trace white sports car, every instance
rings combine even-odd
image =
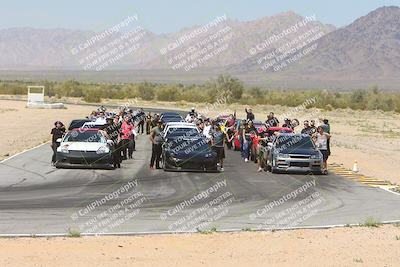
[[[102,168],[113,169],[112,154],[111,150],[112,140],[108,140],[99,129],[90,129],[80,128],[71,130],[60,140],[59,138],[60,145],[57,149],[56,160],[55,166],[58,168]]]

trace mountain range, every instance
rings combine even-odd
[[[182,77],[197,75],[199,81],[220,73],[227,73],[235,75],[249,83],[285,87],[357,87],[377,84],[383,88],[396,89],[400,79],[400,8],[395,6],[379,8],[356,20],[349,25],[341,28],[319,22],[315,16],[303,17],[291,11],[250,21],[239,21],[225,18],[209,28],[206,33],[195,34],[202,26],[193,26],[174,33],[164,34],[155,34],[143,28],[143,37],[135,43],[140,45],[136,50],[104,68],[109,71],[120,71],[136,73],[140,71],[162,71]],[[84,43],[98,33],[89,31],[58,29],[11,28],[0,30],[0,70],[8,72],[50,70],[79,72],[82,68],[79,62],[86,54],[81,53],[77,55],[70,52],[72,48]],[[322,36],[314,41],[315,45],[300,57],[278,71],[273,71],[271,67],[266,71],[261,69],[260,60],[263,56],[273,53],[278,56],[283,55],[282,48],[313,29],[318,29]],[[217,40],[227,36],[225,49],[202,61],[201,65],[190,71],[173,71],[173,65],[189,58],[211,43],[218,47]],[[111,34],[108,39],[97,43],[90,48],[90,52],[96,51],[111,40],[120,39],[124,32]],[[176,49],[168,49],[184,36],[191,36]],[[287,34],[288,29],[292,29],[303,22],[297,31]],[[279,36],[273,41],[263,46],[271,36]],[[166,56],[159,50],[164,48],[168,50]],[[219,36],[210,42],[206,43],[213,36]],[[283,59],[288,59],[295,54],[289,54]],[[195,48],[188,53],[190,47]],[[181,55],[185,56],[177,59]]]

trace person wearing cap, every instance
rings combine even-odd
[[[156,167],[156,169],[160,169],[160,162],[162,151],[162,147],[163,139],[161,135],[161,133],[163,129],[163,124],[160,118],[157,122],[157,126],[152,129],[149,138],[152,144],[152,152],[150,164],[150,169],[154,170],[154,164]]]
[[[194,107],[192,107],[192,108],[188,113],[185,119],[185,121],[190,123],[194,122],[194,121],[197,117],[198,116],[197,112],[196,112]]]
[[[52,139],[52,143],[51,145],[53,152],[52,160],[51,161],[53,165],[56,161],[56,157],[57,149],[60,145],[60,143],[56,141],[58,140],[56,139],[62,138],[65,133],[66,130],[64,125],[62,122],[58,121],[57,120],[54,124],[55,127],[51,130]]]
[[[284,121],[284,125],[283,123],[282,127],[287,128],[292,128],[291,121],[289,118],[285,118]]]
[[[194,106],[193,108],[192,106],[191,111],[189,111],[189,114],[195,116],[193,117],[197,117],[197,111],[196,113]]]

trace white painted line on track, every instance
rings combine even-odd
[[[158,235],[165,234],[163,235],[172,234],[190,234],[201,233],[197,231],[143,231],[141,232],[124,232],[102,233],[82,233],[81,235],[82,237],[89,236],[125,236],[148,235]],[[289,231],[305,229],[316,230],[344,227],[363,227],[358,224],[334,224],[332,225],[306,226],[301,226],[286,228],[274,228],[270,230],[266,229],[262,229],[258,230],[256,229],[252,229],[252,232],[269,232],[273,230],[276,231]],[[68,236],[68,233],[57,233],[49,234],[43,233],[45,234],[0,234],[0,237],[64,237]],[[245,230],[238,228],[234,228],[230,229],[224,229],[218,230],[214,233],[239,232],[246,232]],[[381,221],[381,224],[391,224],[400,223],[400,220]]]
[[[390,193],[400,196],[400,193],[394,191],[387,188],[381,187],[377,187],[379,188]]]
[[[0,162],[1,163],[3,163],[17,156],[25,153],[29,151],[33,150],[49,143],[51,142],[49,141],[46,142],[31,148],[25,150],[21,152],[15,154],[1,161]]]

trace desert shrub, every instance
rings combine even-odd
[[[180,94],[178,87],[168,86],[167,87],[159,88],[156,92],[157,100],[164,101],[175,101],[179,100]]]
[[[110,84],[84,83],[72,80],[60,82],[48,81],[0,81],[0,94],[19,95],[27,95],[27,85],[45,85],[45,95],[60,97],[83,97],[84,101],[97,103],[106,98],[115,99],[138,98],[149,101],[156,98],[160,101],[184,101],[198,103],[213,103],[229,95],[228,103],[240,103],[248,105],[266,104],[273,105],[282,105],[292,107],[300,105],[312,97],[316,97],[316,102],[309,104],[307,108],[314,107],[329,110],[339,108],[349,108],[355,110],[371,110],[394,111],[400,113],[400,93],[381,91],[377,86],[373,86],[368,89],[362,89],[345,92],[319,89],[307,90],[265,89],[258,87],[251,87],[246,89],[241,81],[229,75],[220,75],[217,79],[209,81],[202,85],[185,85],[181,83],[173,84],[159,84],[146,82],[125,84]]]
[[[148,100],[147,101],[155,99],[154,98],[155,94],[153,85],[152,85],[149,83],[146,82],[144,83],[139,84],[138,89],[138,96],[144,100]]]
[[[101,98],[98,93],[94,90],[88,90],[85,95],[84,97],[84,101],[90,103],[99,103],[101,102]]]
[[[212,90],[208,91],[210,92],[210,98],[211,102],[215,102],[219,96],[224,95],[229,95],[230,98],[232,102],[234,102],[240,100],[244,91],[244,87],[242,82],[240,80],[229,75],[220,75],[217,79],[210,82],[205,85]]]

